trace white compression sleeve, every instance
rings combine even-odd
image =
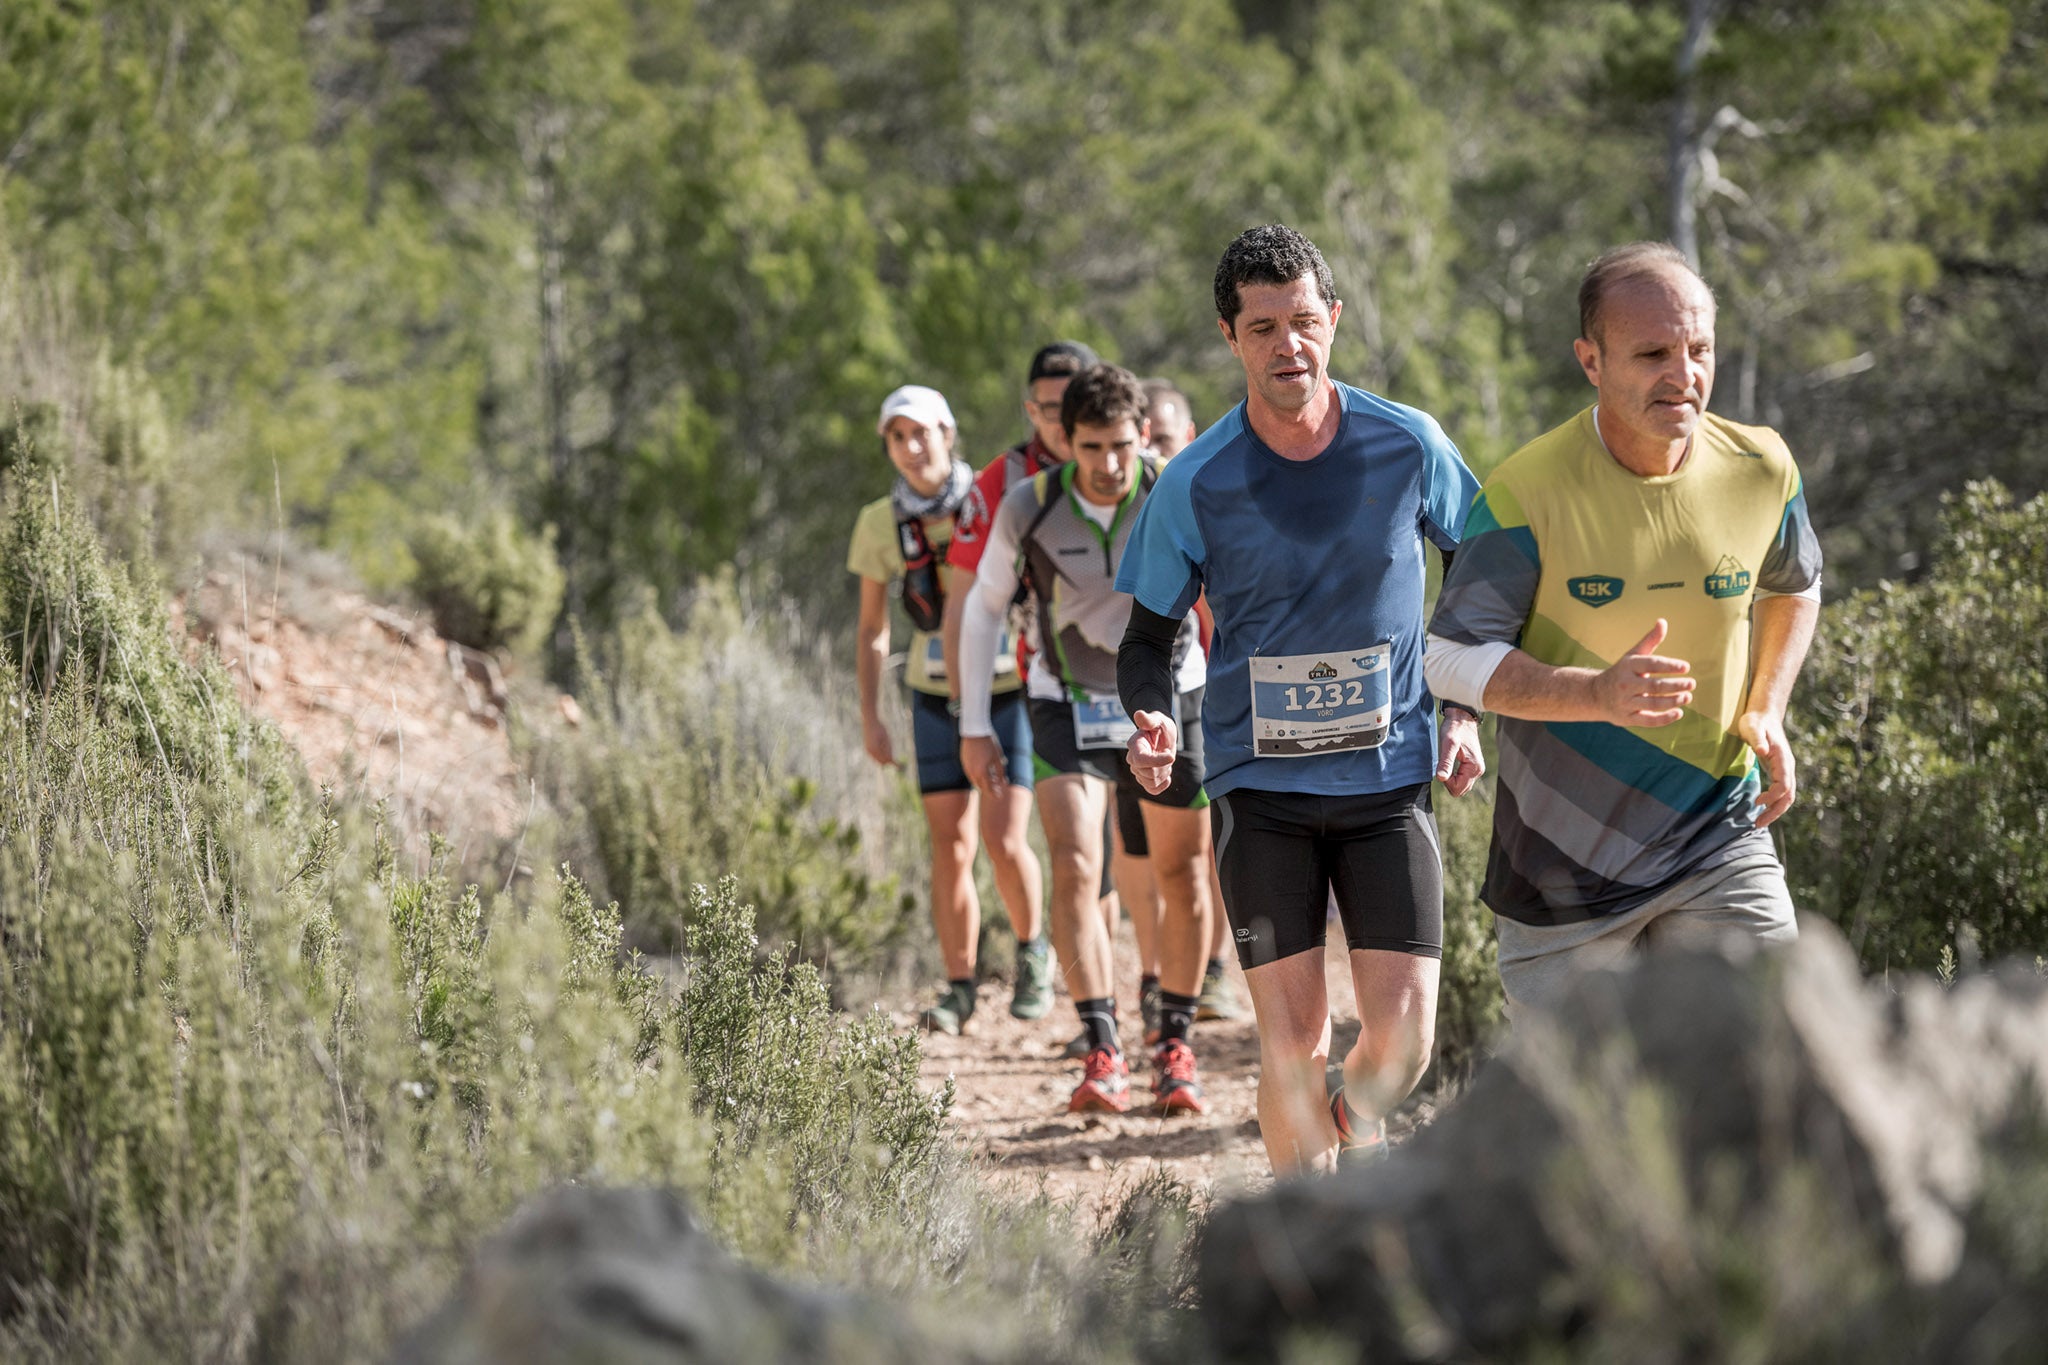
[[[1461,644],[1431,633],[1426,639],[1423,665],[1425,678],[1432,693],[1440,700],[1482,711],[1485,688],[1500,663],[1515,647],[1509,643],[1498,641],[1475,644]]]
[[[1001,624],[1001,617],[988,609],[981,593],[970,591],[965,600],[961,623],[959,651],[959,732],[962,737],[992,736],[991,703],[991,682]]]

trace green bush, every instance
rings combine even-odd
[[[132,914],[164,902],[190,916],[207,907],[229,909],[240,887],[233,865],[240,852],[234,832],[253,817],[268,823],[286,845],[311,838],[313,815],[296,759],[273,730],[242,712],[232,683],[216,660],[189,665],[181,656],[158,595],[107,558],[58,470],[42,465],[36,477],[10,486],[0,543],[0,666],[6,669],[12,707],[0,780],[0,832],[31,834],[38,858],[51,855],[60,824],[84,820],[108,848],[140,862]]]
[[[51,280],[25,268],[14,241],[0,240],[0,415],[0,478],[11,486],[57,471],[114,558],[139,571],[157,560],[176,558],[193,539],[196,508],[219,516],[221,469],[190,439],[174,461],[172,430],[160,392],[142,368],[115,360],[110,347],[79,336],[71,313],[51,293]]]
[[[909,889],[925,884],[923,821],[907,782],[876,769],[864,756],[848,687],[819,687],[818,678],[849,678],[851,667],[802,642],[785,622],[745,611],[729,582],[713,582],[699,590],[684,630],[672,631],[649,606],[628,614],[610,640],[583,649],[580,694],[589,719],[580,732],[549,741],[535,760],[557,806],[582,822],[568,834],[572,859],[623,906],[634,941],[647,948],[679,947],[694,916],[693,887],[729,873],[737,878],[740,898],[758,907],[763,934],[815,961],[866,967],[923,938]]]
[[[525,529],[509,511],[498,507],[471,521],[444,514],[427,517],[415,528],[408,545],[416,566],[412,589],[431,612],[438,632],[446,638],[479,649],[509,648],[522,653],[536,647],[553,624],[563,602],[564,576],[554,554],[552,531],[537,536]]]
[[[1945,947],[1955,947],[1964,961],[2048,950],[2048,498],[2017,504],[2005,489],[1986,482],[1947,502],[1939,550],[1924,580],[1884,585],[1827,607],[1800,684],[1793,715],[1802,797],[1779,827],[1797,904],[1838,921],[1870,969],[1932,969]]]
[[[758,967],[750,920],[730,891],[697,892],[696,959],[673,992],[622,950],[620,918],[568,876],[518,902],[452,887],[438,871],[403,877],[375,820],[308,799],[287,752],[243,716],[215,668],[183,663],[155,603],[109,566],[57,481],[19,490],[10,511],[0,592],[13,632],[0,642],[0,1288],[0,1357],[354,1360],[373,1356],[445,1290],[467,1246],[531,1191],[562,1179],[648,1181],[690,1188],[725,1239],[759,1256],[788,1261],[807,1222],[905,1199],[937,1178],[945,1100],[916,1089],[916,1042],[835,1018],[814,973]]]
[[[1442,849],[1444,890],[1443,949],[1439,983],[1436,1074],[1437,1084],[1462,1082],[1486,1055],[1504,1022],[1504,999],[1499,979],[1493,913],[1479,900],[1491,841],[1493,779],[1489,775],[1483,787],[1455,800],[1437,792],[1435,807]]]

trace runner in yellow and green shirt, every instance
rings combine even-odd
[[[1796,465],[1778,433],[1706,413],[1714,370],[1714,298],[1681,254],[1664,243],[1639,243],[1603,254],[1583,280],[1577,356],[1599,401],[1506,460],[1476,498],[1431,624],[1425,674],[1438,697],[1500,712],[1499,789],[1484,897],[1497,916],[1502,981],[1512,1010],[1551,1005],[1585,967],[1620,964],[1637,948],[1711,942],[1743,949],[1795,939],[1794,913],[1767,826],[1791,805],[1797,786],[1784,713],[1818,613],[1820,558]]]
[[[987,842],[996,881],[1020,946],[1010,1012],[1018,1018],[1039,1019],[1051,1008],[1051,967],[1041,921],[1042,874],[1026,835],[1031,812],[1031,753],[1028,721],[1013,649],[999,653],[994,666],[995,722],[1012,784],[981,798],[958,763],[959,740],[939,631],[947,592],[970,589],[973,579],[944,567],[956,517],[972,483],[972,466],[953,457],[958,434],[949,404],[931,387],[912,385],[892,391],[882,407],[877,427],[897,476],[892,493],[861,508],[849,548],[848,567],[861,581],[857,674],[865,751],[879,764],[896,765],[895,749],[879,709],[881,680],[891,649],[890,585],[894,583],[912,626],[904,671],[910,695],[917,777],[932,841],[932,910],[948,984],[920,1021],[928,1029],[957,1034],[975,1011],[980,908],[972,875],[978,833]]]

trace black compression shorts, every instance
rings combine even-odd
[[[1140,804],[1141,788],[1134,782],[1127,784],[1119,782],[1115,789],[1112,805],[1117,829],[1122,841],[1124,852],[1131,857],[1144,858],[1149,856],[1149,844],[1146,836]]]
[[[1429,782],[1383,793],[1354,796],[1330,796],[1237,789],[1214,799],[1211,814],[1220,883],[1241,966],[1248,969],[1324,946],[1330,897],[1334,893],[1349,947],[1442,957],[1442,868]]]
[[[1203,751],[1200,716],[1204,688],[1194,688],[1178,698],[1180,746],[1170,785],[1158,795],[1144,792],[1128,764],[1124,748],[1080,750],[1076,742],[1071,704],[1032,697],[1029,702],[1035,775],[1039,782],[1060,775],[1082,773],[1111,783],[1121,791],[1127,788],[1137,800],[1175,808],[1201,809],[1209,803],[1202,785]]]

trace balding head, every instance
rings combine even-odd
[[[1189,443],[1195,435],[1195,427],[1188,399],[1169,381],[1159,377],[1143,381],[1153,448],[1163,458],[1170,459]]]
[[[1683,282],[1698,287],[1711,310],[1714,302],[1712,292],[1679,250],[1666,242],[1641,241],[1609,249],[1592,262],[1582,279],[1578,294],[1581,324],[1580,337],[1598,346],[1602,344],[1600,330],[1602,305],[1618,291],[1638,283]]]

